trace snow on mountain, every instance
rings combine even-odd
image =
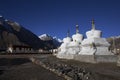
[[[56,47],[59,47],[61,45],[62,41],[62,40],[56,37],[53,37],[53,42]]]
[[[44,41],[53,40],[54,39],[61,43],[63,42],[63,41],[55,36],[53,37],[47,34],[43,34],[39,36],[40,39]]]
[[[52,38],[55,39],[59,42],[62,43],[63,41],[55,36]]]
[[[61,43],[64,42],[60,39],[57,40]]]
[[[53,39],[50,35],[46,34],[43,34],[39,36],[40,39],[44,41],[48,41]]]
[[[57,36],[53,37],[47,34],[43,34],[38,37],[45,42],[47,43],[45,44],[50,44],[50,45],[55,47],[53,48],[56,48],[60,46],[62,42],[62,40],[56,37]]]

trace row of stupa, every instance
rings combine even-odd
[[[109,48],[110,44],[108,43],[106,39],[101,37],[102,36],[102,32],[100,30],[96,30],[95,28],[95,24],[93,19],[92,22],[92,28],[91,30],[86,32],[86,34],[87,38],[83,39],[83,35],[79,33],[79,27],[80,26],[76,25],[76,35],[75,33],[72,37],[72,40],[69,36],[69,32],[68,30],[67,37],[63,39],[63,43],[61,45],[58,49],[58,52],[57,57],[60,58],[66,58],[70,59],[73,57],[69,57],[75,54],[80,55],[112,55],[114,54],[110,52],[108,48]]]

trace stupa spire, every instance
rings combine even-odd
[[[70,33],[69,28],[67,32],[67,37],[70,37]]]
[[[95,30],[95,22],[93,18],[92,21],[92,29]]]
[[[79,33],[79,25],[76,25],[76,33]]]

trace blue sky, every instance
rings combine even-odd
[[[120,35],[120,0],[0,0],[0,15],[1,15],[8,19],[15,21],[19,23],[34,33],[39,36],[40,35],[45,33],[49,34],[53,36],[56,36],[62,39],[62,38],[66,37],[66,33],[69,28],[70,32],[70,36],[71,35],[75,33],[75,25],[78,24],[79,26],[80,33],[84,35],[86,38],[85,33],[85,32],[91,29],[91,19],[93,19],[94,17],[95,21],[96,29],[98,29],[102,31],[103,33],[103,37],[107,37],[116,36]]]

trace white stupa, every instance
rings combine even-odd
[[[67,50],[68,46],[71,41],[71,38],[69,36],[69,31],[68,29],[67,37],[63,39],[63,43],[61,45],[58,49],[58,52],[57,57],[60,58],[65,58],[65,56],[64,56],[67,52]]]
[[[81,48],[81,46],[80,46],[83,39],[83,35],[79,33],[79,27],[80,26],[76,25],[76,35],[75,33],[72,37],[72,42],[71,39],[69,36],[69,30],[68,33],[67,37],[63,39],[63,42],[60,47],[58,51],[57,57],[60,58],[69,59],[73,59],[75,54],[78,54],[80,52]]]
[[[78,54],[80,52],[81,48],[81,46],[80,45],[83,39],[83,35],[79,33],[79,27],[80,26],[76,25],[76,35],[75,33],[72,37],[73,41],[71,41],[68,45],[67,55],[68,54]]]
[[[78,53],[81,55],[114,55],[110,52],[109,52],[108,48],[110,45],[105,38],[101,38],[102,34],[103,33],[99,30],[96,30],[95,27],[94,20],[92,20],[92,29],[91,30],[86,32],[86,34],[87,38],[82,41],[81,45],[82,47],[80,52]]]

